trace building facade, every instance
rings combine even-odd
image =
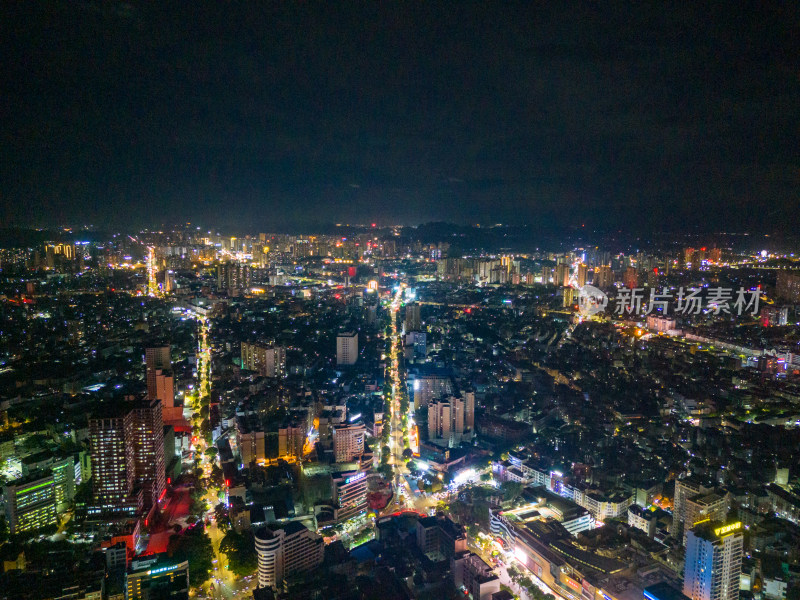
[[[44,477],[34,477],[3,487],[3,494],[5,506],[6,519],[11,533],[16,534],[28,531],[34,531],[57,523],[56,496],[55,482],[52,474]]]
[[[360,423],[354,424],[341,424],[332,426],[332,436],[335,462],[339,463],[346,462],[350,462],[357,459],[364,453],[364,442],[366,435],[366,430],[364,425]]]
[[[311,531],[298,522],[291,522],[281,529],[263,528],[258,530],[255,535],[255,544],[258,557],[258,587],[275,589],[279,588],[286,577],[296,574],[314,570],[322,563],[324,555],[324,545],[323,538],[316,533]]]
[[[263,376],[273,378],[280,378],[285,376],[286,372],[286,349],[280,346],[262,345],[242,342],[241,347],[241,356],[242,368],[254,371]]]
[[[683,594],[693,600],[738,600],[739,596],[740,581],[743,547],[742,523],[723,524],[718,522],[708,522],[691,529],[688,534],[684,570]]]
[[[356,364],[358,357],[358,332],[345,332],[337,335],[337,366],[351,366]]]

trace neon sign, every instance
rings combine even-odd
[[[350,477],[349,477],[345,480],[345,484],[350,484],[350,483],[358,481],[366,477],[366,472],[362,472],[358,474]]]
[[[715,528],[714,532],[716,536],[720,537],[741,529],[742,523],[740,522],[736,522],[716,529]]]

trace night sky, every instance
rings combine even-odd
[[[644,231],[693,227],[711,230],[793,230],[800,216],[800,3],[570,2],[401,2],[348,3],[8,2],[0,3],[0,189],[2,225],[147,226],[184,221],[256,231],[331,222],[421,223],[440,219],[461,223],[526,223],[557,227],[640,228]]]

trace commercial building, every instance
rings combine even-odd
[[[337,335],[337,366],[351,366],[356,364],[358,357],[358,332],[344,332]]]
[[[366,495],[367,489],[366,472],[355,470],[343,472],[333,473],[331,478],[332,492],[331,496],[337,506],[337,521],[344,521],[365,511],[368,505]]]
[[[285,578],[292,575],[313,570],[322,563],[324,555],[324,545],[323,538],[297,522],[290,522],[285,527],[278,529],[267,527],[258,530],[255,534],[255,544],[258,557],[258,587],[275,589],[280,586]]]
[[[55,484],[53,474],[43,477],[34,475],[28,478],[3,487],[3,493],[7,523],[12,534],[16,534],[28,531],[33,531],[57,523],[56,498]]]
[[[683,594],[693,600],[738,600],[740,583],[743,546],[742,524],[740,522],[725,524],[718,522],[707,522],[692,528],[688,534],[684,570]]]
[[[665,582],[661,582],[644,588],[643,593],[644,600],[688,600],[686,596],[678,589]]]
[[[57,512],[62,513],[68,509],[74,498],[75,492],[75,460],[70,456],[56,461],[50,468],[54,480]]]
[[[356,423],[352,424],[340,424],[332,426],[332,432],[333,446],[335,462],[339,463],[348,462],[358,459],[364,452],[364,442],[366,434],[365,426],[361,423]]]
[[[256,372],[263,376],[273,378],[280,378],[285,376],[286,372],[286,349],[280,346],[262,345],[243,342],[241,345],[241,356],[242,368]]]
[[[183,600],[189,598],[189,561],[178,561],[164,554],[157,554],[133,560],[126,574],[125,581],[125,600]]]

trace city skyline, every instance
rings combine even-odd
[[[0,435],[0,600],[800,600],[800,8],[800,3],[775,0],[756,2],[435,2],[31,0],[0,3]]]

